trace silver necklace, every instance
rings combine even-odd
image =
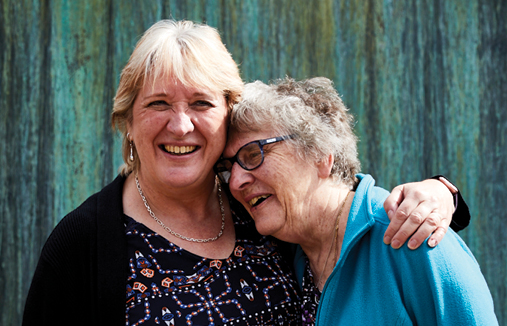
[[[156,217],[154,213],[151,209],[142,191],[138,178],[137,174],[136,172],[135,179],[137,188],[140,195],[148,212],[153,219],[163,228],[172,235],[179,238],[190,242],[205,243],[216,241],[218,239],[222,236],[225,226],[225,210],[223,205],[222,196],[222,191],[220,183],[216,178],[216,183],[218,187],[218,194],[221,213],[221,219],[222,223],[221,225],[221,229],[217,236],[210,238],[204,239],[200,239],[190,238],[182,235],[174,231],[164,224],[161,220]]]

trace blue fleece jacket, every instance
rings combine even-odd
[[[453,230],[448,230],[446,235],[439,245],[433,248],[423,244],[418,250],[409,250],[406,245],[396,251],[383,243],[383,235],[390,222],[382,205],[389,193],[385,190],[374,186],[375,180],[370,175],[358,175],[361,181],[356,191],[349,215],[344,239],[339,260],[324,287],[318,309],[316,325],[489,325],[498,325],[494,311],[492,298],[485,280],[473,255],[461,238]],[[304,270],[305,255],[299,248],[296,257],[296,273],[301,285]]]

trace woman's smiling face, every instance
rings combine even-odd
[[[297,155],[292,145],[285,141],[264,145],[264,162],[256,169],[249,171],[245,170],[235,162],[232,168],[229,184],[232,195],[247,209],[254,220],[258,231],[264,235],[271,235],[286,241],[294,241],[294,232],[306,224],[305,216],[309,216],[308,212],[309,206],[306,200],[318,181],[317,168],[309,164]],[[252,141],[274,137],[281,136],[270,131],[256,132],[242,132],[230,131],[229,139],[223,154],[225,158],[233,157],[242,146]]]
[[[139,174],[153,185],[176,187],[182,187],[198,184],[213,174],[212,168],[222,152],[225,145],[228,111],[224,95],[204,89],[200,89],[183,86],[181,82],[168,79],[154,83],[148,82],[137,96],[133,106],[133,117],[128,129],[132,137],[141,163]]]

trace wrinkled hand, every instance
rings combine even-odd
[[[395,187],[384,203],[384,207],[391,221],[389,226],[384,235],[384,243],[391,246],[396,249],[400,248],[412,234],[412,236],[407,246],[411,249],[417,249],[425,239],[432,234],[428,241],[429,247],[435,247],[443,238],[451,222],[454,209],[453,196],[458,190],[444,178],[440,178],[440,180],[428,179],[420,182],[408,183]],[[455,190],[451,193],[450,189]]]

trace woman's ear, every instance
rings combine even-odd
[[[332,154],[323,157],[316,163],[319,177],[323,179],[327,179],[330,176],[334,162],[334,158]]]

